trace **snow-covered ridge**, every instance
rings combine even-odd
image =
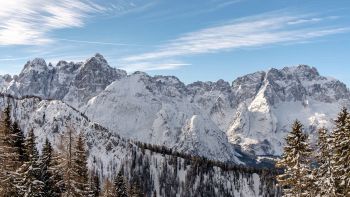
[[[335,79],[321,76],[316,68],[304,65],[279,69],[271,69],[246,75],[238,78],[231,83],[221,80],[214,82],[197,82],[186,85],[177,78],[172,76],[150,76],[142,72],[136,72],[127,76],[125,71],[112,68],[99,53],[84,62],[77,63],[61,61],[55,66],[46,65],[45,61],[38,59],[28,62],[20,75],[0,79],[0,87],[3,92],[17,96],[34,95],[44,98],[61,100],[76,108],[92,120],[99,123],[113,132],[124,137],[152,144],[165,145],[180,151],[184,151],[218,160],[240,162],[239,155],[235,149],[239,144],[245,150],[255,154],[264,155],[281,155],[284,137],[289,130],[292,121],[299,119],[304,123],[305,129],[311,133],[311,138],[316,128],[322,125],[329,126],[331,121],[341,106],[349,106],[350,92],[344,84]]]

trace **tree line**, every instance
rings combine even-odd
[[[277,176],[277,180],[283,191],[283,196],[294,197],[314,197],[318,196],[339,197],[343,197],[350,196],[350,114],[346,108],[342,108],[334,122],[334,127],[332,131],[329,131],[325,128],[319,128],[317,142],[315,145],[311,145],[308,135],[303,131],[303,126],[298,120],[294,122],[292,129],[286,138],[286,145],[281,159],[276,163],[276,167],[282,169],[284,172]]]
[[[197,155],[189,154],[182,152],[177,151],[172,149],[165,146],[146,143],[141,142],[137,141],[131,141],[140,148],[143,153],[145,149],[146,150],[150,150],[152,152],[159,153],[165,155],[170,155],[176,157],[185,159],[186,165],[196,165],[205,168],[219,167],[222,171],[235,171],[239,172],[253,174],[251,173],[256,173],[260,175],[263,174],[268,174],[273,175],[275,176],[278,172],[274,169],[272,169],[264,167],[255,167],[239,164],[237,164],[233,162],[225,162],[214,160],[209,159],[205,157]]]
[[[47,138],[42,147],[41,153],[37,150],[36,137],[33,130],[28,131],[26,137],[16,121],[11,121],[11,112],[10,107],[6,107],[1,115],[0,124],[0,196],[7,197],[21,196],[30,197],[57,197],[61,196],[68,197],[136,197],[143,196],[141,191],[134,185],[129,185],[121,171],[111,180],[100,180],[100,176],[94,171],[89,170],[87,163],[87,154],[84,136],[82,133],[75,135],[75,132],[69,127],[65,135],[61,136],[61,142],[55,150]]]

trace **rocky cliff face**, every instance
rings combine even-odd
[[[102,55],[96,54],[95,56],[88,59],[84,62],[79,62],[77,63],[61,61],[54,67],[50,63],[48,66],[44,59],[38,58],[27,62],[19,75],[10,80],[8,87],[4,92],[17,96],[34,95],[46,99],[51,99],[67,101],[68,102],[76,107],[80,106],[87,102],[88,100],[101,92],[111,83],[126,76],[126,71],[120,70],[110,67]]]
[[[304,65],[258,72],[240,77],[231,83],[221,80],[214,82],[197,82],[187,85],[183,84],[178,78],[169,76],[150,76],[145,73],[139,72],[127,75],[125,71],[111,68],[103,57],[99,54],[81,63],[69,63],[62,61],[55,66],[47,65],[43,59],[35,59],[27,63],[19,76],[10,77],[6,75],[0,79],[0,89],[4,92],[17,96],[34,95],[44,98],[61,100],[75,107],[93,120],[104,126],[113,132],[124,137],[154,144],[163,145],[182,151],[224,161],[240,162],[239,156],[233,145],[241,145],[245,151],[260,155],[277,155],[281,154],[284,139],[293,121],[297,118],[304,123],[305,129],[313,135],[316,128],[320,126],[330,127],[331,119],[335,117],[341,106],[349,106],[350,93],[346,86],[338,80],[321,76],[315,68]]]
[[[234,143],[238,143],[245,147],[245,149],[253,151],[258,154],[269,154],[280,155],[283,147],[283,140],[290,128],[291,123],[297,118],[304,123],[306,131],[310,132],[312,139],[316,128],[323,126],[331,127],[330,123],[342,106],[349,106],[349,92],[345,85],[339,81],[331,78],[320,76],[315,68],[303,65],[295,67],[285,68],[279,70],[275,69],[271,69],[265,73],[257,73],[250,75],[249,80],[254,81],[252,84],[259,84],[243,91],[244,92],[256,92],[247,96],[238,108],[234,122],[227,131],[230,141]]]

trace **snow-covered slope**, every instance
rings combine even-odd
[[[349,106],[350,93],[346,86],[336,79],[321,76],[315,68],[304,65],[258,72],[240,77],[235,80],[231,84],[222,80],[215,82],[197,82],[186,85],[175,77],[167,76],[150,76],[145,73],[139,72],[127,75],[125,71],[115,69],[110,67],[107,62],[100,54],[96,55],[82,63],[69,63],[62,61],[55,66],[47,65],[43,59],[36,59],[27,63],[19,76],[11,77],[7,76],[0,80],[0,87],[2,91],[17,96],[34,95],[49,99],[57,99],[68,103],[87,115],[90,119],[97,122],[115,133],[127,138],[149,143],[168,146],[177,150],[199,155],[218,160],[240,162],[239,156],[233,145],[240,145],[247,151],[260,155],[280,155],[283,145],[283,140],[289,130],[290,126],[295,119],[301,120],[312,137],[316,128],[324,125],[329,127],[331,122],[341,106]]]
[[[195,105],[191,104],[186,97],[186,88],[177,78],[171,77],[151,77],[140,71],[121,80],[116,81],[107,87],[105,91],[90,100],[86,108],[85,113],[92,119],[107,127],[112,131],[119,131],[122,136],[151,144],[164,145],[182,152],[195,154],[223,161],[232,161],[240,164],[233,146],[229,142],[224,132],[217,127],[207,114]]]
[[[11,96],[0,94],[0,110],[4,110],[5,107],[9,106],[11,111],[12,120],[18,122],[25,134],[30,130],[33,130],[37,138],[38,149],[40,150],[47,137],[53,144],[57,151],[61,145],[65,146],[67,139],[67,133],[70,129],[75,137],[81,132],[85,134],[89,152],[88,164],[91,169],[99,169],[101,175],[107,176],[113,172],[114,173],[113,169],[120,164],[128,153],[128,150],[125,149],[129,143],[118,136],[118,135],[111,133],[105,128],[97,124],[90,121],[85,115],[63,102],[58,100],[43,100],[37,97],[17,98]]]
[[[167,154],[142,148],[137,145],[114,134],[98,124],[92,122],[81,113],[72,107],[61,101],[55,100],[43,100],[37,97],[15,98],[11,96],[0,94],[0,111],[10,105],[12,120],[18,122],[25,133],[33,129],[37,138],[38,148],[41,149],[46,137],[52,142],[56,150],[61,150],[67,139],[65,134],[70,129],[75,137],[81,132],[85,133],[88,153],[88,164],[90,169],[96,171],[102,180],[107,177],[112,178],[119,170],[123,169],[128,181],[133,182],[137,179],[143,192],[148,196],[152,196],[155,192],[159,196],[198,196],[204,194],[211,196],[243,196],[256,197],[260,196],[279,195],[277,187],[267,171],[257,170],[239,167],[231,169],[223,169],[219,165],[211,164],[201,164],[198,161],[176,155]]]

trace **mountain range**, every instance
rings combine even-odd
[[[3,95],[3,106],[10,100],[18,108],[13,113],[14,119],[22,119],[22,126],[25,130],[33,127],[37,128],[38,141],[43,142],[45,136],[55,136],[51,140],[59,140],[55,134],[62,132],[69,125],[74,125],[75,129],[88,133],[95,144],[94,149],[102,149],[108,142],[104,140],[98,141],[93,139],[96,132],[102,140],[103,134],[92,129],[96,125],[103,130],[107,130],[110,135],[156,145],[163,145],[177,151],[205,157],[214,160],[245,165],[245,156],[278,156],[282,153],[285,137],[289,131],[292,123],[295,119],[301,120],[307,132],[314,138],[316,129],[322,126],[331,127],[332,120],[342,106],[350,106],[350,93],[345,84],[333,78],[320,75],[316,68],[305,65],[260,71],[237,78],[230,83],[223,80],[212,82],[196,82],[186,85],[174,76],[151,76],[143,72],[130,73],[111,67],[102,55],[97,54],[83,62],[71,62],[61,61],[55,66],[46,63],[44,59],[38,58],[27,62],[20,74],[15,76],[5,75],[0,77],[0,90]]]

